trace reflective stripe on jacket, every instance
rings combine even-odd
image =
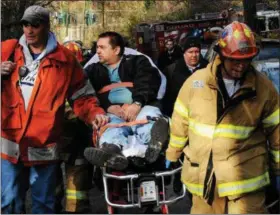
[[[184,150],[185,156],[182,174],[182,180],[190,192],[196,195],[205,196],[207,181],[207,170],[209,158],[211,158],[213,163],[213,169],[216,179],[216,183],[218,187],[219,196],[226,196],[233,198],[262,188],[270,183],[268,171],[268,162],[272,160],[271,165],[276,174],[280,174],[279,152],[280,154],[279,131],[279,96],[272,84],[267,78],[260,73],[250,69],[247,73],[244,81],[241,87],[225,106],[222,116],[218,116],[218,94],[222,91],[218,88],[216,73],[221,62],[218,56],[213,63],[208,64],[207,68],[200,70],[195,73],[186,81],[181,89],[175,104],[172,117],[170,142],[166,154],[168,160],[172,161],[176,161]],[[268,150],[272,156],[268,159]]]
[[[83,72],[81,67],[69,50],[59,45],[56,50],[45,57],[40,64],[38,76],[34,86],[27,110],[25,110],[22,94],[18,83],[19,79],[18,71],[20,67],[24,65],[24,58],[21,45],[17,45],[14,54],[14,61],[17,65],[15,69],[10,76],[2,78],[1,95],[1,157],[15,163],[20,159],[27,165],[40,164],[58,160],[58,141],[61,134],[64,113],[65,99],[68,99],[72,105],[75,113],[78,117],[89,124],[94,118],[96,114],[102,114],[105,112],[97,105],[97,101],[93,90],[89,83],[85,81]],[[2,50],[6,50],[14,44],[14,40],[8,40],[2,43]],[[6,53],[10,53],[6,51],[1,54],[2,61],[6,61],[9,57]]]

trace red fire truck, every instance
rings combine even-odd
[[[188,20],[183,21],[167,22],[155,23],[151,24],[145,23],[138,24],[136,27],[136,42],[137,50],[150,56],[154,60],[156,60],[158,56],[165,48],[165,44],[166,40],[170,38],[174,40],[176,44],[181,45],[183,44],[186,37],[191,36],[196,36],[201,38],[203,44],[210,44],[213,40],[217,38],[218,33],[222,28],[228,24],[228,18],[214,18],[212,19]]]

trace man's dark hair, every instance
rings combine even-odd
[[[124,53],[124,42],[123,38],[119,33],[115,32],[107,31],[109,32],[105,32],[101,34],[100,34],[98,38],[104,38],[109,37],[109,42],[112,47],[112,48],[116,48],[118,46],[120,47],[120,51],[119,56],[122,56]]]

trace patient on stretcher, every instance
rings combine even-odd
[[[100,35],[97,44],[97,53],[99,61],[86,66],[85,72],[91,84],[96,91],[101,105],[107,112],[111,122],[101,130],[98,147],[90,147],[85,150],[84,154],[87,160],[91,163],[98,166],[106,166],[120,170],[127,168],[128,162],[127,157],[139,157],[145,159],[148,163],[152,163],[156,161],[162,149],[163,144],[168,140],[168,121],[162,116],[159,100],[163,97],[163,93],[159,93],[163,82],[160,72],[149,60],[145,55],[133,54],[126,55],[124,52],[124,45],[122,36],[115,32],[105,32]]]

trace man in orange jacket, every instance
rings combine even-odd
[[[14,40],[9,40],[2,43],[1,58],[1,74],[2,78],[1,95],[1,170],[1,201],[1,213],[22,213],[25,193],[28,184],[24,184],[23,173],[29,171],[29,184],[31,188],[32,204],[32,213],[47,214],[54,213],[56,176],[59,158],[59,138],[61,134],[65,103],[65,98],[69,101],[76,115],[88,124],[97,128],[107,123],[109,118],[104,115],[104,110],[98,106],[98,102],[94,91],[91,86],[87,85],[81,67],[69,50],[58,44],[54,34],[50,30],[49,11],[39,6],[31,6],[25,10],[23,17],[21,21],[24,33],[18,42]]]

